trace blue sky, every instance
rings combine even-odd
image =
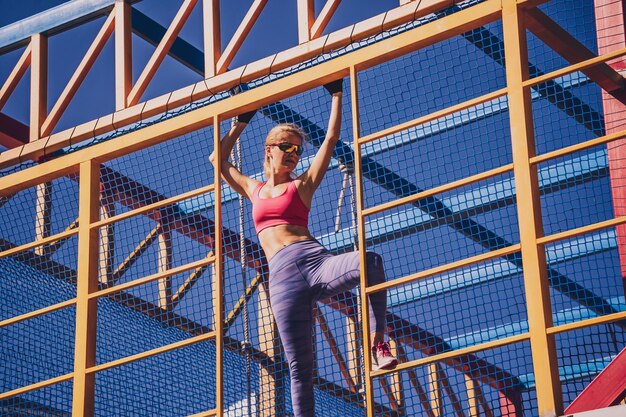
[[[235,68],[297,45],[296,0],[273,0],[267,4],[258,21],[230,66]],[[113,42],[111,38],[55,129],[60,131],[114,112],[114,59]],[[49,70],[48,109],[52,107],[103,23],[104,17],[51,37],[49,41]],[[343,0],[325,31],[331,32],[398,6],[399,0]],[[140,101],[152,98],[197,82],[202,77],[168,57],[162,65]],[[0,15],[0,28],[66,2],[59,0],[0,0],[0,5],[3,11]],[[222,1],[221,17],[222,31],[222,46],[226,46],[253,0]],[[142,0],[132,6],[162,25],[167,26],[183,1]],[[9,101],[2,110],[6,114],[28,125],[28,105],[29,89],[27,72]],[[181,37],[199,49],[203,49],[201,25],[201,1],[199,1],[181,33]],[[137,78],[155,48],[134,35],[133,40],[133,78]],[[20,49],[0,55],[0,83],[4,82],[23,51]],[[321,0],[315,4],[318,14],[325,2]]]

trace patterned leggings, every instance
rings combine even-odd
[[[319,300],[339,294],[354,288],[360,282],[360,261],[358,252],[352,252],[334,256],[315,240],[306,240],[291,244],[280,250],[269,262],[270,277],[269,281],[270,301],[290,369],[292,405],[295,417],[305,417],[314,416],[313,368],[313,342],[312,338],[313,320],[313,306]],[[370,295],[369,312],[370,332],[385,333],[386,300],[386,291],[381,291]],[[385,281],[382,259],[377,253],[367,252],[368,285],[374,285]]]

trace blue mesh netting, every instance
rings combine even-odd
[[[470,265],[451,268],[387,291],[390,334],[399,343],[403,360],[416,360],[528,332],[527,300],[535,294],[526,294],[520,251]],[[366,247],[383,255],[388,281],[520,243],[517,194],[512,170],[365,217]],[[261,274],[264,261],[251,221],[251,205],[222,184],[222,232],[224,236],[225,383],[223,393],[229,415],[290,415],[291,405],[287,369],[263,291],[266,277]],[[513,163],[507,96],[502,97],[395,133],[362,146],[363,200],[367,209]],[[360,134],[368,135],[506,87],[501,22],[496,22],[359,72]],[[213,328],[214,270],[208,266],[181,272],[166,279],[116,291],[98,301],[98,365],[207,333]],[[115,244],[100,243],[100,259],[109,258],[107,268],[99,273],[102,287],[130,283],[165,268],[180,267],[210,256],[215,244],[215,197],[209,192],[121,220],[99,230]],[[103,371],[96,374],[96,407],[98,415],[188,415],[215,407],[215,345],[203,342]],[[213,126],[102,163],[102,203],[109,217],[212,184],[215,174],[207,159],[213,148]],[[605,228],[544,245],[554,325],[566,324],[625,310],[618,246],[619,228]],[[473,401],[497,415],[514,415],[501,408],[505,397],[524,416],[536,415],[537,397],[528,341],[437,362],[443,413],[469,413]],[[536,164],[544,234],[568,231],[614,218],[620,171],[611,171],[605,144]],[[325,300],[318,306],[337,343],[339,353],[331,351],[329,337],[319,321],[315,327],[317,412],[324,415],[362,415],[361,351],[349,342],[356,331],[346,320],[357,315],[357,297],[349,294],[332,301]],[[536,152],[540,155],[605,134],[600,88],[578,73],[530,89]],[[18,359],[5,368],[3,390],[9,390],[72,371],[74,308],[69,308],[2,328],[2,349]],[[73,237],[45,252],[26,251],[0,262],[0,285],[8,291],[0,319],[5,319],[75,297],[77,238]],[[334,253],[352,250],[355,241],[353,187],[339,165],[355,161],[350,91],[345,91],[341,137],[330,168],[314,199],[310,232]],[[309,134],[298,173],[306,168],[323,140],[330,106],[325,90],[316,88],[261,108],[242,135],[242,172],[259,180],[265,135],[278,122],[296,122]],[[625,344],[620,322],[556,336],[565,404],[571,401]],[[392,376],[374,379],[375,415],[426,415],[434,368],[419,366],[413,370],[398,372],[403,396],[395,390]],[[33,187],[0,202],[0,213],[13,221],[0,224],[1,251],[34,240],[35,192]],[[554,1],[541,8],[593,51],[593,7],[576,4],[576,17],[563,1]],[[77,217],[77,181],[69,177],[53,180],[51,234],[67,229]],[[249,84],[250,89],[444,16],[477,2],[467,2]],[[0,403],[4,407],[50,407],[63,413],[71,407],[71,392],[65,383]],[[567,64],[530,34],[529,67],[533,77]],[[226,92],[65,150],[70,153],[226,97]],[[52,347],[38,344],[37,333],[52,326],[43,332],[57,343]],[[340,370],[341,354],[351,376]],[[230,120],[219,126],[222,133],[229,128]],[[477,386],[469,391],[467,377]]]

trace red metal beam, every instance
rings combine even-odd
[[[624,1],[606,0],[595,0],[596,32],[599,55],[611,52],[626,46],[626,39],[624,7]],[[620,140],[607,144],[608,157],[614,212],[615,217],[626,215],[626,140]],[[626,106],[611,95],[603,90],[602,95],[606,135],[621,130],[626,122]],[[624,292],[626,295],[626,225],[618,225],[616,229],[618,248]],[[608,63],[614,70],[621,70],[626,69],[626,58],[622,57]]]
[[[9,149],[21,146],[29,142],[29,126],[26,125],[0,112],[0,145]]]
[[[565,410],[565,414],[571,414],[617,405],[620,401],[626,397],[626,348],[624,348],[609,364],[572,402]]]
[[[565,59],[572,65],[585,60],[595,58],[595,54],[539,9],[535,8],[527,11],[526,20],[527,28],[540,39]],[[626,103],[626,96],[625,79],[613,68],[605,63],[596,66],[580,70],[596,83],[604,90],[608,92],[623,103]]]
[[[523,417],[523,411],[521,393],[518,391],[505,392],[501,391],[499,394],[500,406],[500,412],[503,417]]]

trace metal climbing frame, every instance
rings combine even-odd
[[[9,335],[0,342],[10,358],[0,403],[7,411],[30,407],[74,415],[100,414],[124,391],[129,398],[118,414],[165,413],[164,409],[135,408],[154,391],[161,397],[173,397],[166,412],[200,416],[249,414],[253,403],[259,416],[288,414],[286,370],[268,305],[266,263],[257,244],[229,222],[233,192],[220,186],[218,161],[210,177],[172,185],[169,193],[162,193],[149,174],[131,169],[136,153],[144,163],[162,152],[183,155],[184,144],[204,140],[214,150],[229,118],[253,108],[261,108],[258,132],[275,122],[298,122],[307,132],[313,149],[325,138],[311,90],[339,77],[349,79],[347,134],[337,147],[329,178],[340,164],[355,167],[358,239],[362,262],[368,248],[381,249],[388,264],[389,281],[369,287],[363,270],[360,297],[366,312],[368,294],[385,289],[389,295],[388,328],[394,349],[403,362],[395,370],[372,372],[369,355],[363,355],[365,374],[361,381],[359,347],[368,352],[369,339],[355,340],[359,323],[367,329],[367,314],[356,320],[357,300],[353,293],[322,302],[315,312],[320,338],[332,349],[329,357],[318,351],[315,385],[327,416],[335,407],[341,415],[478,415],[559,415],[576,394],[567,384],[597,374],[621,349],[626,306],[623,293],[571,277],[567,262],[622,250],[624,216],[620,204],[625,79],[619,73],[626,47],[605,34],[597,56],[539,8],[552,2],[535,0],[401,1],[400,7],[340,31],[322,34],[339,2],[329,0],[316,18],[312,0],[298,1],[299,46],[237,69],[227,70],[237,50],[268,1],[254,1],[236,34],[222,52],[219,37],[219,1],[204,0],[205,53],[202,58],[177,36],[198,1],[185,0],[170,27],[155,36],[153,22],[126,2],[88,2],[78,21],[105,14],[103,27],[51,112],[46,109],[47,28],[38,28],[28,38],[17,35],[0,46],[27,44],[0,93],[0,109],[30,66],[31,74],[31,127],[9,119],[1,137],[8,150],[0,154],[0,208],[16,225],[4,228],[0,249],[3,291],[12,289],[8,276],[41,278],[40,288],[64,287],[39,301],[25,279],[18,284],[31,292],[30,299],[3,306],[0,327]],[[375,115],[365,103],[383,99],[363,86],[378,77],[369,71],[458,37],[504,73],[501,87],[466,94],[379,126],[365,121]],[[442,169],[443,181],[417,178],[418,163],[398,165],[391,152],[411,145],[502,114],[503,154],[492,166],[455,176]],[[116,54],[116,112],[68,130],[53,130],[87,72],[114,31]],[[608,177],[614,212],[607,218],[554,226],[546,213],[566,205],[545,197]],[[169,52],[205,78],[194,85],[140,103],[148,84]],[[519,312],[493,300],[495,307],[485,313],[501,317],[476,327],[461,316],[475,314],[471,289],[504,282],[511,288],[496,291],[497,296],[519,306]],[[558,346],[570,344],[569,333],[583,340],[603,325],[616,349],[576,362]],[[35,343],[25,356],[43,352],[44,364],[19,354],[30,324],[50,319],[59,324],[58,347]],[[570,143],[537,144],[538,128],[550,129],[551,110],[586,132]],[[157,47],[135,84],[131,86],[129,38],[133,30]],[[538,69],[528,37],[538,38],[567,62],[548,72]],[[352,227],[324,235],[322,226],[315,235],[336,253],[352,249]],[[252,299],[251,314],[258,324],[253,345],[241,347],[240,314]],[[255,361],[255,398],[241,398],[242,357]],[[425,261],[418,252],[427,237],[441,241],[442,260]],[[234,263],[255,273],[247,288],[230,289]],[[588,86],[603,89],[604,115],[585,102]],[[170,363],[182,368],[185,361],[203,364],[201,371],[158,373]],[[483,216],[512,206],[511,224]],[[61,217],[53,209],[53,189],[70,190],[57,197],[66,211]],[[605,260],[594,260],[587,271],[598,282]],[[159,386],[172,374],[195,382]],[[598,27],[611,32],[615,27],[597,11]],[[403,259],[401,244],[408,235],[413,252]],[[250,89],[231,97],[226,90],[245,83]],[[421,98],[415,93],[405,100],[417,107]],[[169,166],[155,165],[162,181]],[[12,369],[10,360],[33,367]],[[460,312],[447,304],[468,304]],[[53,277],[59,284],[49,284],[41,276]],[[597,10],[612,6],[599,0]],[[133,332],[142,340],[130,344]],[[146,258],[151,267],[137,268]],[[305,95],[304,103],[292,98]]]

